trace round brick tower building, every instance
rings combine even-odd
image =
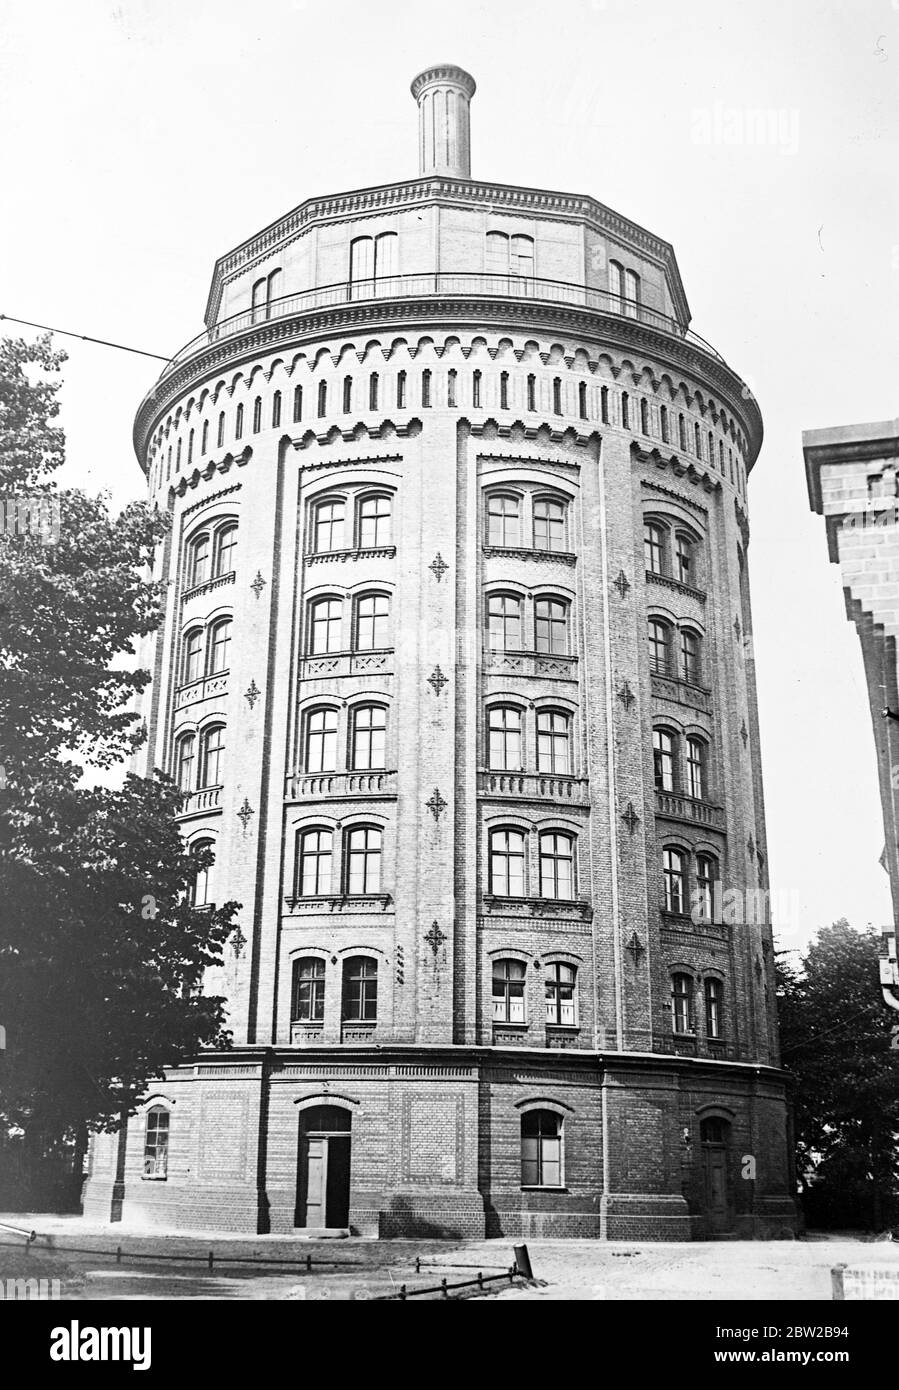
[[[762,423],[754,398],[714,349],[694,334],[672,246],[589,197],[472,180],[469,162],[470,75],[447,64],[418,75],[419,178],[305,202],[216,263],[203,332],[174,357],[138,410],[134,442],[154,500],[173,517],[159,572],[170,581],[166,620],[148,649],[147,762],[180,780],[187,845],[213,843],[215,868],[197,877],[196,902],[240,901],[240,929],[209,989],[227,995],[234,1048],[174,1069],[154,1087],[124,1137],[101,1136],[94,1147],[86,1210],[185,1226],[279,1232],[343,1227],[362,1234],[530,1235],[664,1238],[791,1231],[794,1218],[784,1077],[778,1068],[771,934],[766,912],[765,832],[748,593],[746,480],[761,447]]]

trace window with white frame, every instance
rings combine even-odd
[[[705,1007],[705,1029],[707,1038],[715,1040],[721,1038],[723,1034],[723,986],[721,981],[714,977],[707,977],[704,983]]]
[[[666,911],[676,914],[685,913],[687,880],[686,855],[679,848],[665,847],[662,854],[664,896],[664,906]]]
[[[366,770],[383,769],[386,765],[386,731],[387,711],[383,705],[371,704],[356,706],[352,712],[351,770]]]
[[[521,498],[515,495],[492,493],[487,498],[487,545],[508,548],[518,548],[522,544],[521,521]]]
[[[316,504],[313,511],[313,547],[315,553],[326,553],[340,550],[345,547],[345,515],[346,507],[345,498],[326,498]]]
[[[194,868],[190,894],[190,906],[195,907],[205,907],[210,905],[211,895],[212,857],[215,842],[210,838],[205,837],[194,840],[189,847],[189,853],[192,860],[197,861]],[[207,861],[200,864],[200,860]]]
[[[526,967],[520,960],[506,958],[494,960],[492,970],[492,1016],[494,1022],[509,1023],[524,1023],[526,1019],[525,997],[526,987]]]
[[[204,789],[222,785],[225,750],[225,725],[219,723],[205,726],[200,738],[200,751],[199,788]]]
[[[487,604],[488,630],[488,647],[492,652],[519,651],[523,649],[522,621],[522,603],[519,595],[504,593],[488,595]]]
[[[554,831],[541,833],[539,840],[540,893],[543,898],[562,900],[571,900],[574,896],[574,837],[568,834]]]
[[[298,836],[297,854],[296,897],[325,896],[332,892],[333,874],[333,832],[326,828],[315,827],[301,831]]]
[[[522,713],[518,707],[506,705],[492,705],[488,711],[488,766],[493,770],[520,771],[523,765],[522,756]]]
[[[692,976],[683,972],[677,972],[672,977],[671,1001],[672,1005],[672,1026],[675,1034],[693,1034],[695,1030],[694,1009],[694,982]]]
[[[558,710],[539,710],[537,716],[537,772],[568,776],[572,770],[571,741],[571,718],[566,712]]]
[[[167,1170],[170,1130],[170,1111],[162,1106],[152,1106],[146,1114],[144,1146],[144,1162],[143,1166],[144,1176],[158,1179],[167,1177]]]
[[[342,644],[342,623],[343,607],[341,599],[328,597],[312,601],[310,608],[309,637],[309,654],[317,655],[340,651]]]
[[[337,766],[337,740],[338,718],[337,710],[329,706],[309,710],[306,716],[305,767],[307,773],[334,772]]]
[[[370,957],[357,956],[346,959],[343,966],[342,1016],[343,1022],[375,1022],[377,1018],[378,962]]]
[[[325,988],[325,961],[318,957],[303,957],[293,961],[291,1007],[291,1021],[301,1023],[315,1023],[322,1022],[324,1018]]]
[[[490,831],[489,848],[489,874],[488,881],[490,893],[503,897],[523,897],[525,893],[525,834],[517,829],[501,827]]]
[[[569,654],[569,616],[570,606],[567,600],[545,596],[535,600],[535,648],[537,652],[557,654]]]
[[[356,896],[381,893],[382,846],[382,830],[373,826],[357,826],[348,831],[345,838],[345,892],[351,896]]]
[[[663,728],[655,728],[653,732],[653,761],[655,790],[672,794],[676,789],[676,738],[672,732]]]
[[[706,746],[703,740],[694,736],[689,736],[686,741],[687,794],[691,797],[700,800],[704,799],[706,794]]]
[[[390,601],[386,593],[366,594],[357,598],[355,608],[355,622],[354,649],[358,651],[375,650],[387,647],[389,643],[389,619]]]
[[[549,962],[545,964],[544,977],[545,1001],[545,1022],[550,1025],[574,1027],[577,1023],[576,1000],[576,988],[577,972],[575,967],[563,962]]]

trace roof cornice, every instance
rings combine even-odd
[[[426,203],[474,207],[490,206],[493,211],[523,212],[542,217],[585,222],[626,245],[635,246],[648,258],[657,261],[667,272],[678,318],[688,327],[691,315],[672,245],[589,196],[467,179],[428,177],[309,199],[218,259],[214,268],[204,321],[210,327],[217,319],[224,284],[233,275],[242,272],[275,249],[289,243],[314,224],[398,210]]]
[[[808,490],[811,509],[820,515],[823,511],[820,470],[823,465],[873,460],[899,456],[899,419],[804,431],[802,438]]]

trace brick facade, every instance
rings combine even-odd
[[[710,1229],[754,1235],[792,1229],[784,1082],[779,1067],[768,918],[719,911],[720,894],[768,890],[748,587],[746,479],[762,442],[756,402],[712,349],[688,332],[689,312],[671,247],[592,200],[477,183],[465,171],[307,203],[217,264],[204,336],[176,357],[138,413],[134,440],[154,498],[174,522],[159,571],[171,580],[165,625],[147,645],[149,765],[185,775],[184,836],[215,844],[209,898],[241,902],[240,933],[207,987],[227,996],[236,1050],[173,1071],[145,1107],[169,1112],[166,1174],[144,1175],[146,1116],[129,1125],[124,1211],[152,1222],[286,1232],[329,1210],[362,1234],[546,1234],[685,1239]],[[87,1208],[108,1210],[116,1171],[111,1140],[95,1145]],[[666,624],[671,669],[650,668],[649,619]],[[654,728],[673,740],[671,783],[656,785]],[[716,911],[691,912],[704,864],[714,878]],[[644,526],[659,524],[668,552],[656,568],[645,558]],[[680,889],[662,882],[663,850],[682,866]],[[219,660],[223,618],[232,619],[227,661]],[[678,1016],[674,976],[691,997]],[[208,751],[224,727],[224,762]],[[236,549],[221,539],[236,522]]]

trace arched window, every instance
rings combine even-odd
[[[578,402],[579,416],[582,420],[587,418],[587,387],[585,382],[581,381],[578,385]]]
[[[182,644],[182,663],[181,678],[182,684],[188,684],[200,679],[203,673],[203,631],[200,627],[189,630],[185,635]]]
[[[552,387],[553,403],[553,412],[558,415],[562,415],[562,385],[561,378],[557,377],[553,379]]]
[[[487,601],[488,629],[488,647],[492,652],[521,651],[523,646],[522,633],[521,600],[516,594],[491,594]]]
[[[626,269],[624,279],[625,298],[624,311],[627,317],[637,318],[640,298],[640,278],[634,271]]]
[[[702,459],[702,438],[700,426],[698,423],[694,423],[694,438],[695,452],[698,459]]]
[[[670,443],[669,426],[669,418],[667,406],[663,405],[660,408],[660,425],[662,442],[666,443]]]
[[[700,1137],[703,1144],[723,1145],[727,1143],[728,1131],[727,1121],[720,1117],[713,1116],[702,1119],[700,1127]]]
[[[679,414],[678,419],[678,428],[679,446],[682,451],[686,451],[687,447],[686,436],[686,424],[683,414]]]
[[[235,440],[241,440],[243,433],[244,408],[242,403],[237,405],[235,421]]]
[[[545,1110],[529,1110],[521,1116],[521,1187],[557,1188],[562,1186],[562,1121],[560,1116],[553,1112]]]
[[[345,547],[345,512],[346,506],[344,498],[330,498],[317,503],[314,509],[313,546],[315,553],[326,553],[340,550]]]
[[[196,740],[193,733],[180,736],[176,742],[175,761],[175,777],[179,790],[188,794],[193,788]]]
[[[512,706],[494,705],[488,710],[488,766],[494,770],[517,771],[522,770],[522,718],[520,709]]]
[[[182,448],[182,441],[180,437],[177,442],[176,461],[175,469],[176,473],[180,471]]]
[[[518,496],[492,493],[487,498],[487,544],[500,547],[520,547],[522,542],[521,527],[521,501]]]
[[[298,837],[296,897],[326,896],[332,893],[333,837],[331,830],[318,828],[301,831]]]
[[[706,1036],[710,1039],[721,1039],[723,1032],[723,986],[719,979],[712,977],[707,977],[704,983],[705,1007],[705,1026]]]
[[[565,552],[567,541],[566,534],[567,504],[557,499],[546,497],[534,498],[533,509],[533,524],[534,530],[533,539],[535,548],[557,552]]]
[[[208,675],[219,674],[228,670],[230,662],[230,648],[232,628],[232,619],[229,617],[218,620],[210,629],[208,647]]]
[[[398,238],[396,233],[386,232],[374,237],[367,236],[356,238],[350,244],[350,288],[351,298],[360,298],[378,294],[380,287],[378,282],[397,275],[397,252]]]
[[[202,838],[192,842],[189,848],[189,854],[193,860],[198,861],[194,869],[190,892],[190,906],[195,907],[211,906],[211,882],[214,841],[210,838]],[[202,866],[199,862],[201,858],[206,861]]]
[[[492,1016],[494,1022],[511,1023],[524,1023],[526,1019],[525,999],[526,981],[526,966],[516,959],[499,959],[494,961],[492,969]]]
[[[261,432],[262,420],[262,398],[257,396],[254,401],[253,412],[253,420],[252,429],[254,434]]]
[[[192,589],[206,582],[209,577],[209,567],[211,548],[211,539],[208,532],[204,532],[192,539],[188,547],[187,568],[187,588]]]
[[[403,369],[397,373],[396,392],[396,404],[398,409],[406,409],[407,380],[407,374]]]
[[[601,421],[604,425],[609,423],[609,388],[605,385],[601,387],[600,397],[601,403]]]
[[[708,455],[708,459],[711,465],[714,467],[715,460],[714,441],[714,435],[710,430],[707,435]]]
[[[516,234],[510,238],[510,271],[513,275],[527,277],[534,276],[534,243],[532,238],[526,235]]]
[[[293,400],[293,423],[301,422],[303,409],[303,388],[301,384],[294,387]]]
[[[342,1019],[347,1022],[374,1022],[377,1018],[377,981],[378,965],[376,960],[368,957],[350,957],[343,962],[343,978]]]
[[[421,389],[421,403],[423,408],[429,408],[431,405],[431,373],[430,369],[426,369],[422,372]]]
[[[723,441],[719,440],[719,465],[720,471],[724,476],[725,472],[724,447]]]
[[[213,577],[219,578],[234,572],[234,558],[237,542],[238,527],[236,522],[231,522],[218,529],[215,538],[215,547],[213,571]]]
[[[379,770],[386,767],[386,729],[387,711],[383,705],[363,705],[355,707],[352,718],[351,766],[353,770]]]
[[[482,386],[482,372],[476,369],[473,373],[472,382],[472,406],[477,409],[481,408],[482,402],[481,394]]]
[[[620,263],[615,260],[609,260],[609,284],[610,306],[613,312],[621,312],[623,296],[623,268]]]
[[[170,1112],[162,1106],[153,1106],[146,1114],[143,1173],[145,1177],[158,1179],[166,1178],[170,1127]]]
[[[299,1023],[313,1023],[323,1021],[324,1015],[325,985],[325,961],[317,957],[303,957],[295,960],[293,964],[292,985],[291,1021]]]
[[[680,634],[681,676],[684,681],[693,684],[699,684],[701,672],[700,657],[701,646],[699,634],[691,629],[683,628]]]
[[[648,625],[649,654],[650,670],[655,674],[668,675],[670,671],[670,656],[671,652],[670,629],[669,625],[660,619],[650,619]]]
[[[221,448],[224,444],[225,426],[225,412],[221,411],[218,418],[217,441],[217,447]]]
[[[338,720],[337,711],[331,707],[323,707],[308,711],[306,719],[305,760],[306,773],[335,772],[337,764],[337,732]]]
[[[378,410],[379,402],[379,377],[377,373],[371,372],[369,379],[369,409],[373,411]]]
[[[358,544],[360,548],[379,548],[391,544],[392,501],[389,496],[381,494],[373,496],[366,496],[360,501],[358,516]]]
[[[695,1032],[694,1009],[694,983],[692,977],[685,973],[679,972],[672,975],[672,1022],[674,1034],[691,1034]]]
[[[561,775],[570,775],[572,770],[571,745],[571,722],[568,714],[558,710],[540,710],[537,716],[537,764],[539,772]]]
[[[323,380],[318,383],[317,402],[317,407],[318,417],[321,418],[325,416],[327,412],[327,382]]]
[[[537,408],[536,401],[536,376],[530,373],[527,378],[527,409],[531,412],[535,412]]]
[[[540,881],[540,894],[543,898],[563,900],[571,900],[574,896],[574,841],[572,835],[556,832],[543,832],[539,839]]]
[[[356,599],[354,650],[358,651],[382,649],[389,645],[389,597],[385,594],[367,594]]]
[[[684,532],[677,532],[675,539],[675,558],[676,576],[679,582],[688,585],[692,583],[694,548],[694,540]]]
[[[381,893],[382,835],[380,828],[371,826],[358,826],[349,830],[346,836],[345,875],[345,890],[348,895],[355,896]]]
[[[687,793],[690,797],[700,800],[704,799],[706,792],[706,746],[703,740],[694,736],[689,736],[686,741],[686,755]]]
[[[352,376],[346,375],[343,381],[343,413],[350,413],[352,406]]]
[[[545,965],[544,981],[545,995],[545,1022],[550,1025],[573,1027],[577,1025],[576,1000],[576,968],[563,962],[550,962]]]
[[[509,374],[506,370],[500,373],[500,409],[509,409]]]
[[[660,576],[665,573],[665,545],[666,535],[665,528],[655,521],[646,521],[644,525],[644,560],[646,572]]]
[[[171,474],[172,452],[171,446],[170,445],[167,451],[166,478],[168,480]]]
[[[203,789],[222,785],[225,748],[225,727],[221,723],[205,727],[200,740],[200,767],[199,788]]]
[[[488,275],[507,275],[509,271],[509,239],[506,234],[496,231],[491,231],[486,234],[486,254],[485,267]]]
[[[672,794],[676,788],[675,767],[676,745],[675,736],[666,729],[657,728],[653,730],[653,761],[655,790]]]
[[[342,601],[336,598],[323,598],[313,601],[310,605],[309,640],[310,654],[316,655],[339,651],[342,647]]]
[[[715,884],[718,879],[718,863],[714,856],[707,854],[699,854],[697,860],[695,906],[700,916],[701,921],[711,923],[714,919],[714,900]]]
[[[277,298],[280,285],[281,273],[280,269],[275,269],[266,276],[253,283],[251,301],[253,322],[263,321],[271,316],[272,303]]]
[[[201,436],[201,455],[205,455],[207,453],[208,445],[209,421],[208,419],[203,421]]]
[[[626,392],[622,392],[621,399],[621,423],[623,429],[630,429],[630,411],[629,394]]]
[[[668,847],[664,849],[662,854],[665,910],[669,912],[682,915],[685,911],[686,899],[686,856],[680,849]]]
[[[543,653],[564,654],[569,653],[569,605],[567,601],[549,597],[542,597],[535,600],[535,638],[536,650]]]
[[[645,436],[649,436],[649,412],[648,403],[645,398],[641,398],[640,405],[640,413],[641,431]]]
[[[525,893],[525,838],[523,832],[513,829],[502,828],[491,831],[489,857],[489,892],[495,895],[505,897],[523,897]]]
[[[188,438],[188,455],[187,460],[189,466],[192,462],[193,458],[195,430],[190,430]]]
[[[447,380],[447,403],[448,407],[455,407],[457,404],[457,379],[458,375],[457,370],[453,368],[448,371]]]
[[[279,427],[281,422],[282,395],[280,391],[276,391],[273,395],[272,402],[272,417],[271,421],[273,429]]]

